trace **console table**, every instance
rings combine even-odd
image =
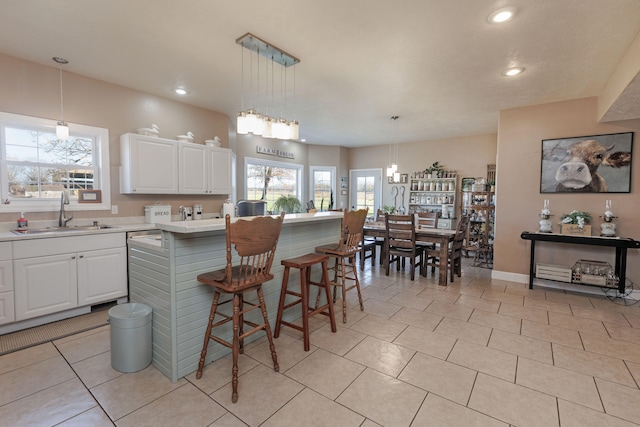
[[[640,242],[630,238],[614,237],[584,236],[578,236],[549,233],[531,232],[525,231],[520,234],[522,239],[531,241],[529,281],[529,289],[533,288],[534,273],[535,265],[535,245],[536,241],[542,241],[560,243],[595,246],[616,247],[614,271],[619,279],[618,291],[623,294],[625,289],[626,275],[627,249],[631,248],[636,249],[640,249]]]

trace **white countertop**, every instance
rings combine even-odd
[[[34,239],[61,237],[66,237],[84,235],[98,234],[117,233],[157,229],[156,225],[142,222],[143,223],[115,224],[114,225],[108,224],[113,228],[90,230],[57,231],[33,234],[28,233],[19,235],[7,230],[0,231],[0,242],[13,241],[20,241]],[[35,228],[30,225],[30,228],[37,229]]]
[[[155,228],[176,233],[193,233],[213,231],[225,230],[225,221],[222,217],[218,219],[190,220],[188,221],[174,221],[170,223],[160,223],[156,224]],[[319,212],[315,213],[285,214],[284,224],[289,224],[328,220],[331,219],[340,219],[344,216],[342,212]],[[245,217],[241,218],[232,218],[234,222],[240,219],[250,219],[253,217]]]

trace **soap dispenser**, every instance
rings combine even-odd
[[[18,231],[22,231],[24,232],[28,230],[28,222],[24,215],[24,212],[21,212],[20,217],[17,221],[17,229]]]

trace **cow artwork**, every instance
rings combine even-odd
[[[628,192],[630,183],[631,147],[633,133],[626,133],[580,138],[575,138],[560,140],[543,140],[543,158],[541,188],[541,192],[583,193],[616,192]]]

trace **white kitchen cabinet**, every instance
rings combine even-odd
[[[80,252],[77,257],[78,306],[90,305],[115,299],[127,295],[127,252],[125,247],[92,251]]]
[[[15,321],[14,306],[14,293],[12,257],[12,247],[11,242],[0,242],[0,325]]]
[[[16,241],[13,242],[13,262],[15,309],[15,320],[19,321],[66,310],[116,299],[127,295],[126,254],[126,233],[106,233],[102,234]]]
[[[231,194],[231,160],[232,152],[230,149],[215,147],[207,147],[208,157],[208,194]]]
[[[179,192],[182,194],[208,194],[208,189],[207,171],[208,155],[207,147],[200,144],[178,142],[179,160]]]
[[[179,162],[177,141],[129,133],[121,136],[121,193],[128,194],[178,194],[178,163]]]

